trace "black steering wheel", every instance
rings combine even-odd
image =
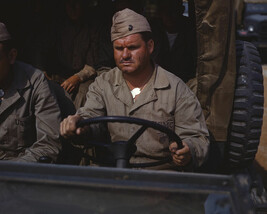
[[[125,168],[130,166],[133,167],[148,167],[160,165],[172,161],[171,157],[168,157],[160,161],[155,162],[151,163],[147,163],[129,164],[129,160],[132,155],[136,150],[135,142],[143,133],[147,128],[152,128],[156,130],[160,131],[164,133],[169,137],[169,141],[171,142],[175,141],[177,144],[179,149],[183,148],[182,142],[179,136],[175,132],[168,128],[155,122],[147,120],[132,117],[120,116],[105,116],[101,117],[98,117],[87,119],[81,121],[76,125],[79,127],[87,126],[91,124],[113,122],[125,123],[141,125],[141,128],[136,131],[127,141],[117,141],[110,144],[105,144],[106,148],[108,146],[113,153],[116,161],[116,167],[121,168]],[[97,146],[97,143],[93,144]]]

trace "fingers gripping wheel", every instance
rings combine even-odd
[[[121,141],[113,142],[109,145],[112,152],[116,160],[116,166],[119,168],[124,168],[130,166],[129,160],[132,155],[136,150],[135,145],[136,140],[142,135],[147,128],[152,128],[156,130],[160,131],[166,134],[169,138],[170,142],[176,141],[179,149],[183,148],[182,142],[178,135],[173,131],[166,127],[155,122],[137,118],[121,116],[108,116],[106,117],[97,117],[84,120],[78,123],[78,127],[86,126],[91,124],[102,123],[115,123],[113,122],[141,125],[141,128],[126,141]],[[140,164],[135,164],[134,167],[147,167],[160,165],[171,161],[171,157],[168,157],[165,159],[157,162]]]

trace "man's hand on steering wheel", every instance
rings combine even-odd
[[[112,143],[113,146],[111,148],[116,150],[118,158],[116,159],[117,163],[117,167],[123,168],[127,166],[129,161],[128,156],[129,156],[128,151],[131,146],[135,145],[136,140],[140,137],[147,128],[152,128],[160,131],[167,134],[170,139],[174,142],[170,144],[169,149],[171,152],[172,159],[174,163],[178,166],[184,166],[188,164],[192,159],[189,147],[186,143],[182,142],[178,135],[173,131],[155,122],[137,118],[130,117],[116,116],[97,117],[83,120],[81,116],[77,115],[73,115],[68,117],[64,119],[60,126],[60,133],[64,138],[68,138],[72,137],[76,135],[80,135],[84,134],[90,130],[89,127],[90,124],[108,122],[112,122],[127,123],[141,125],[141,127],[126,141],[117,141]],[[139,163],[139,168],[142,164],[142,167],[155,166],[159,164],[165,163],[170,161],[170,157],[167,157],[161,161],[150,163]],[[121,153],[122,149],[124,151],[123,155]],[[125,158],[120,157],[122,156]]]
[[[191,155],[190,150],[187,144],[183,142],[182,143],[184,147],[182,149],[178,149],[177,150],[178,146],[176,142],[172,142],[169,147],[169,149],[171,152],[172,158],[174,163],[178,166],[184,166],[188,164],[191,160],[192,156]]]
[[[68,138],[72,137],[76,135],[81,135],[85,133],[86,133],[87,129],[86,127],[77,127],[77,123],[84,119],[81,116],[77,115],[70,115],[61,122],[60,127],[60,132],[61,136],[62,136],[67,139]]]

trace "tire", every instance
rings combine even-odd
[[[258,51],[253,44],[243,41],[236,41],[236,62],[237,66],[236,68],[237,72],[236,87],[235,91],[233,109],[229,133],[228,156],[228,160],[231,168],[240,168],[248,166],[248,164],[252,163],[255,158],[260,140],[262,123],[263,121],[264,104],[263,87],[263,79],[261,61]]]

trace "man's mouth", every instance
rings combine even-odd
[[[132,64],[134,62],[130,60],[131,61],[127,61],[123,60],[119,62],[121,63],[119,64],[122,64],[126,66]]]
[[[126,62],[122,63],[124,66],[128,66],[132,64],[131,62]]]

